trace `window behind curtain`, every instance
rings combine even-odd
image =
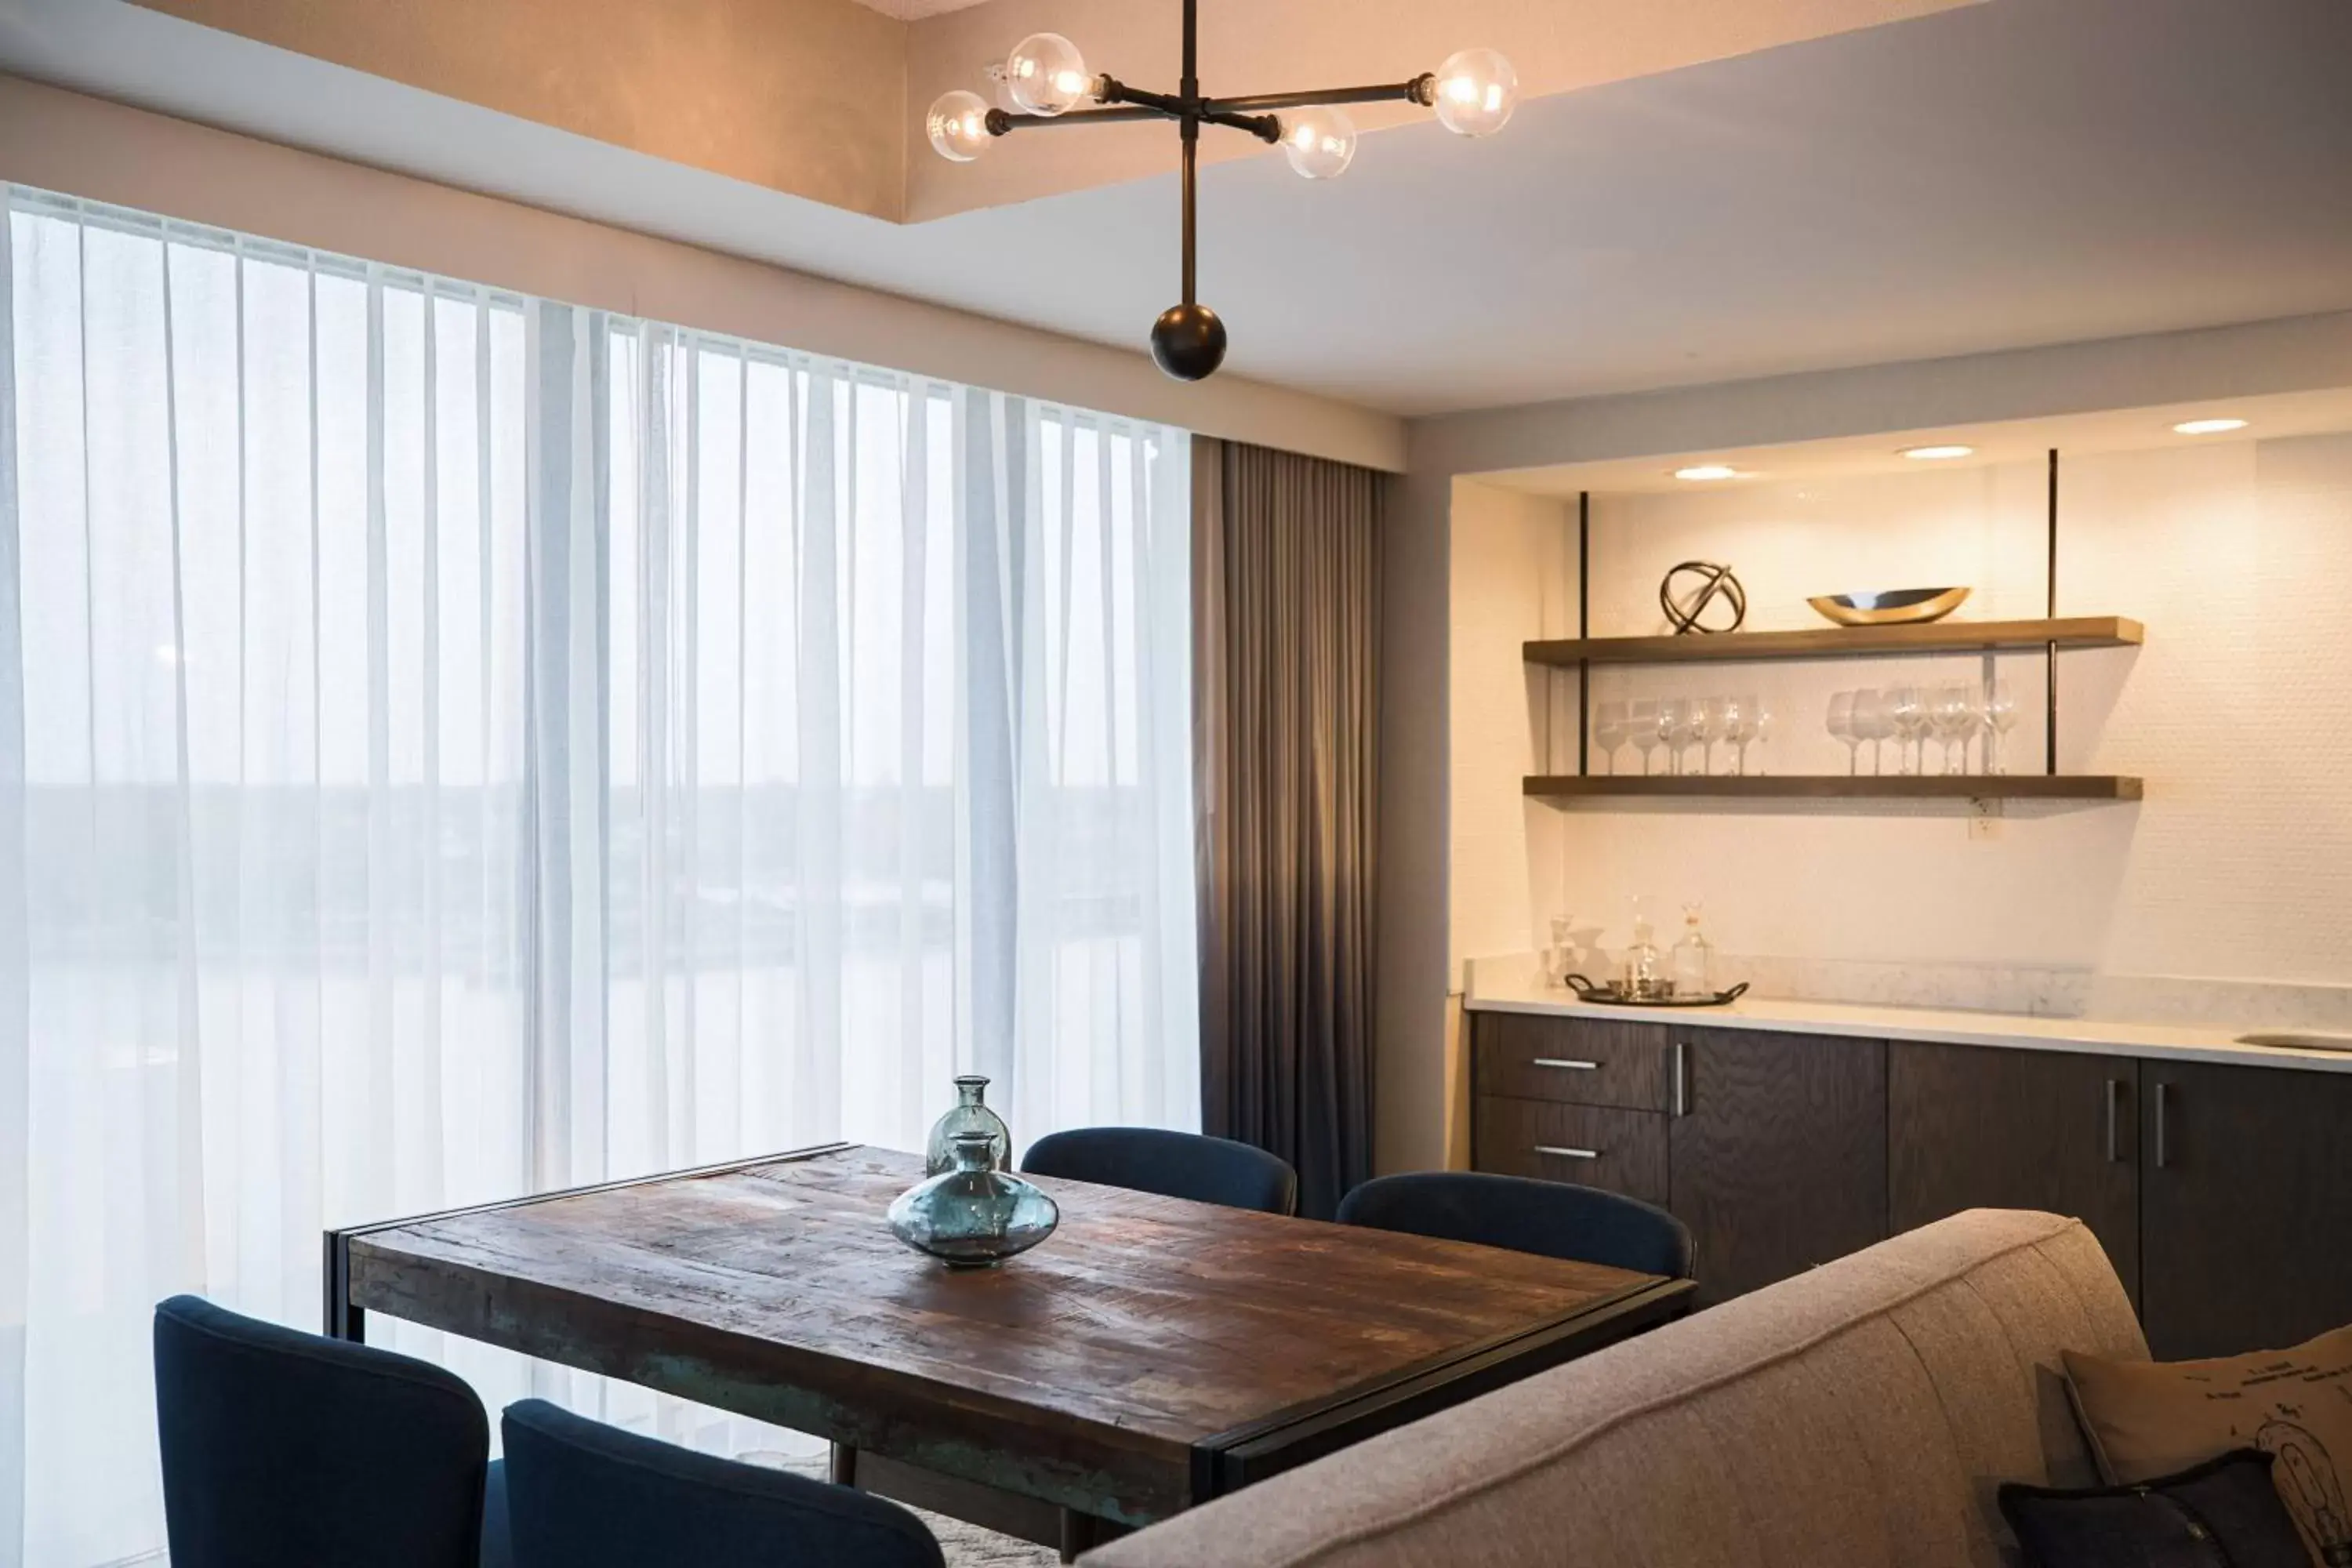
[[[0,1146],[25,1173],[0,1199],[0,1554],[95,1565],[160,1549],[146,1313],[174,1289],[314,1327],[320,1227],[840,1137],[917,1147],[954,1070],[986,1070],[1020,1140],[1089,1121],[1198,1125],[1190,793],[1186,438],[1176,432],[16,191],[10,199],[0,462]],[[584,1377],[405,1330],[395,1342],[465,1370],[493,1403],[532,1391],[722,1448],[741,1440],[730,1423]]]

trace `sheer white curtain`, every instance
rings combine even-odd
[[[15,191],[0,263],[0,1563],[111,1564],[162,1548],[146,1335],[152,1303],[179,1289],[315,1327],[321,1226],[839,1137],[915,1145],[955,1070],[989,1071],[1018,1137],[1093,1121],[1198,1125],[1183,435]],[[709,1443],[731,1434],[687,1408],[412,1331],[396,1342],[457,1364],[496,1402],[531,1388]]]

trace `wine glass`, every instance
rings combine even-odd
[[[1978,699],[1979,714],[1987,734],[1985,766],[1987,773],[2000,773],[2008,771],[2000,759],[2000,747],[2003,739],[2018,721],[2019,715],[2014,691],[2008,681],[1996,679],[1986,682]]]
[[[1670,773],[1679,774],[1683,772],[1682,754],[1692,742],[1696,717],[1689,699],[1668,699],[1659,704],[1658,732],[1669,750]]]
[[[1898,744],[1898,772],[1909,774],[1919,772],[1921,741],[1927,728],[1926,708],[1919,689],[1910,685],[1899,685],[1886,689],[1885,697]]]
[[[1853,732],[1861,739],[1874,745],[1874,776],[1884,773],[1883,742],[1898,734],[1893,709],[1885,692],[1878,689],[1865,689],[1855,691],[1852,715]]]
[[[1727,700],[1719,697],[1704,697],[1691,700],[1693,739],[1701,751],[1701,776],[1712,776],[1712,745],[1716,741],[1727,739],[1727,715],[1726,710]]]
[[[1602,748],[1605,769],[1608,773],[1614,774],[1614,753],[1626,741],[1630,732],[1629,705],[1620,700],[1600,703],[1595,710],[1594,739]]]
[[[1721,739],[1736,748],[1735,774],[1746,775],[1747,745],[1758,736],[1758,720],[1760,710],[1759,700],[1754,695],[1731,695],[1720,700],[1722,723]]]
[[[1943,751],[1942,771],[1948,775],[1967,773],[1966,742],[1977,724],[1970,692],[1964,684],[1949,683],[1937,686],[1927,697],[1927,711],[1929,724]]]
[[[1629,704],[1627,739],[1641,756],[1643,776],[1650,773],[1650,756],[1662,742],[1659,703],[1654,700],[1639,700]]]
[[[1826,723],[1829,735],[1845,745],[1849,752],[1849,776],[1858,774],[1858,749],[1863,738],[1854,727],[1854,711],[1858,693],[1853,690],[1842,690],[1832,695],[1828,705]]]
[[[1748,742],[1760,747],[1768,744],[1771,737],[1775,717],[1771,709],[1759,698],[1751,696],[1740,699],[1749,710],[1751,730]],[[1759,758],[1758,771],[1760,775],[1766,771],[1767,763]],[[1741,768],[1745,768],[1746,748],[1743,744]]]

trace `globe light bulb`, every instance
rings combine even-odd
[[[1281,123],[1282,144],[1293,170],[1307,179],[1327,179],[1338,177],[1349,168],[1357,145],[1357,132],[1350,118],[1337,107],[1317,106],[1283,117]]]
[[[1092,81],[1079,50],[1069,39],[1057,34],[1041,33],[1025,37],[1009,55],[1004,69],[1005,87],[1015,102],[1027,113],[1046,117],[1058,116],[1090,95]]]
[[[1439,121],[1449,130],[1465,136],[1492,135],[1507,122],[1517,103],[1517,83],[1515,71],[1506,58],[1491,48],[1474,48],[1459,51],[1447,58],[1435,75],[1433,109]]]
[[[987,103],[978,94],[959,89],[941,95],[927,112],[926,130],[931,145],[940,155],[952,162],[968,163],[979,158],[993,139],[986,129]]]

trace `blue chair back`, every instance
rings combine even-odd
[[[1072,1130],[1046,1135],[1030,1147],[1021,1163],[1024,1173],[1071,1179],[1285,1215],[1296,1214],[1298,1179],[1289,1163],[1265,1151],[1239,1142],[1160,1129],[1108,1127]]]
[[[1694,1278],[1695,1245],[1688,1228],[1674,1215],[1650,1204],[1600,1189],[1508,1175],[1459,1172],[1425,1172],[1377,1177],[1352,1189],[1339,1205],[1339,1222],[1472,1243],[1678,1279]]]
[[[793,1474],[703,1455],[574,1415],[543,1401],[527,1400],[507,1407],[502,1423],[516,1568],[943,1568],[942,1551],[924,1525],[908,1510],[881,1499]]]
[[[469,1385],[440,1367],[385,1351],[330,1340],[238,1315],[190,1295],[160,1303],[153,1324],[154,1373],[170,1560],[177,1568],[475,1568],[478,1562],[505,1562],[498,1531],[488,1532],[494,1552],[483,1553],[488,1441],[488,1417]]]

